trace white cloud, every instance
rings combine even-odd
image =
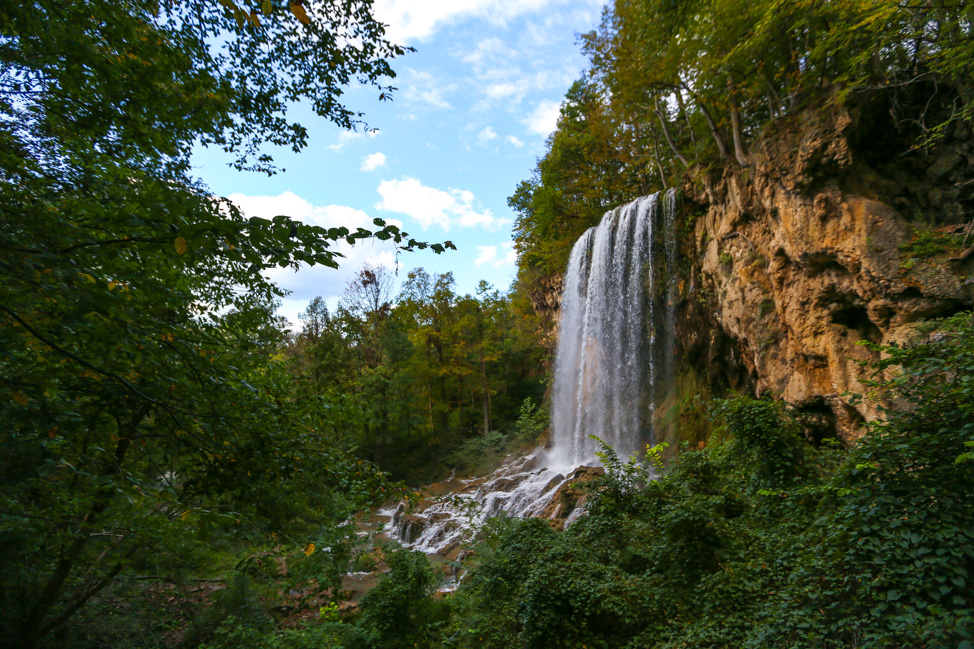
[[[343,131],[339,136],[338,142],[328,146],[329,149],[337,151],[342,149],[351,142],[358,141],[367,138],[372,139],[378,135],[378,130],[361,131]]]
[[[523,146],[524,142],[515,136],[511,135],[506,138],[506,141],[515,147],[519,148]]]
[[[497,268],[501,268],[507,266],[512,267],[516,265],[517,257],[512,243],[508,242],[497,246],[478,246],[477,248],[479,255],[474,264],[478,267],[485,265],[489,265]]]
[[[550,100],[542,100],[535,108],[529,116],[523,121],[531,132],[546,137],[555,130],[560,112],[561,103]]]
[[[477,138],[481,145],[485,145],[492,140],[497,138],[498,135],[491,126],[487,126],[482,130],[478,133]]]
[[[395,212],[407,215],[416,220],[424,230],[434,225],[446,231],[455,226],[468,228],[480,226],[488,229],[496,229],[507,223],[507,219],[495,218],[489,209],[478,210],[474,208],[475,198],[471,191],[450,188],[446,191],[426,186],[414,178],[404,177],[400,180],[382,181],[377,190],[382,199],[375,207],[380,210]]]
[[[480,41],[474,50],[463,55],[462,60],[467,63],[476,67],[489,66],[493,65],[497,59],[509,59],[514,53],[510,46],[506,44],[499,38],[495,36],[491,36]]]
[[[547,6],[560,3],[561,0],[452,0],[448,2],[440,0],[375,0],[374,11],[378,20],[388,25],[387,36],[395,42],[408,42],[428,39],[442,24],[455,22],[467,18],[482,18],[496,24],[504,24],[509,20],[517,16],[537,11]]]
[[[380,152],[375,153],[364,156],[360,170],[365,171],[372,171],[381,167],[386,167],[386,156]]]
[[[284,299],[280,312],[294,324],[298,323],[297,315],[305,309],[309,301],[317,296],[324,297],[332,307],[344,290],[349,279],[367,262],[395,269],[395,248],[391,243],[372,240],[364,240],[353,247],[343,240],[333,244],[331,249],[344,255],[338,260],[340,268],[334,269],[321,266],[309,267],[303,266],[296,271],[289,268],[275,268],[264,272],[266,276],[283,288],[291,291],[291,295]],[[272,217],[279,214],[287,215],[306,224],[327,227],[337,227],[344,226],[353,231],[359,227],[374,229],[371,217],[362,210],[340,205],[317,206],[288,190],[279,196],[250,196],[238,193],[230,195],[229,199],[241,209],[246,216]],[[402,222],[396,219],[386,219],[387,223],[402,227]]]
[[[526,84],[518,84],[506,81],[497,83],[489,84],[484,88],[484,93],[488,99],[497,100],[504,99],[521,94]]]
[[[478,267],[491,262],[494,260],[497,254],[497,246],[478,246],[477,249],[480,254],[474,263]]]
[[[451,106],[444,96],[457,88],[456,84],[441,85],[435,77],[429,73],[408,69],[403,95],[407,101],[426,103],[438,108],[450,108]]]
[[[577,78],[584,63],[583,56],[550,58],[550,45],[538,43],[536,37],[529,34],[530,29],[523,29],[519,38],[504,41],[492,36],[484,38],[471,50],[458,51],[455,55],[472,68],[473,88],[480,98],[473,110],[489,110],[497,103],[503,104],[510,110],[522,103],[526,98],[539,99],[552,96],[553,91],[560,94]],[[562,34],[566,26],[559,24],[549,28],[557,33]]]

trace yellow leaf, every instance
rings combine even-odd
[[[264,15],[270,15],[273,7],[271,0],[264,0],[261,5],[261,9]]]
[[[234,16],[238,25],[238,28],[243,28],[245,23],[245,18],[246,14],[241,10],[235,9],[234,12]]]
[[[177,237],[174,241],[174,246],[175,250],[178,255],[182,255],[186,253],[189,247],[187,241],[182,237]]]
[[[88,274],[82,274],[83,277],[93,284],[97,283],[97,281],[92,275]]]
[[[302,5],[297,3],[293,3],[288,6],[294,15],[302,24],[306,25],[310,24],[310,19]]]
[[[12,396],[13,400],[22,406],[26,406],[29,402],[29,398],[24,395],[20,393],[13,393]]]
[[[226,8],[235,11],[237,8],[235,4],[232,0],[219,0],[219,3]]]
[[[309,543],[304,549],[303,551],[306,556],[310,556],[315,550],[315,546],[313,543]]]
[[[249,15],[249,19],[253,26],[257,28],[261,26],[257,12],[252,10]]]
[[[117,283],[116,281],[112,281],[108,283],[109,290],[113,290],[117,285]]]

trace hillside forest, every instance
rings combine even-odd
[[[342,93],[354,82],[392,99],[394,69],[410,50],[388,40],[368,1],[43,0],[0,6],[0,645],[18,649],[173,648],[237,649],[400,648],[972,648],[974,641],[974,318],[970,302],[921,321],[910,341],[862,341],[878,359],[861,367],[866,399],[881,412],[850,437],[811,435],[793,406],[774,395],[735,390],[698,367],[667,441],[629,459],[603,445],[604,475],[577,487],[586,511],[564,530],[543,519],[492,518],[450,568],[464,575],[453,593],[438,592],[442,569],[422,554],[361,534],[361,524],[380,506],[421,501],[423,486],[453,474],[476,476],[547,441],[555,324],[541,290],[557,284],[575,240],[613,207],[658,190],[690,190],[724,174],[752,183],[756,144],[793,131],[812,115],[847,110],[862,125],[853,136],[857,159],[874,170],[869,191],[911,220],[917,234],[904,253],[918,264],[967,263],[974,236],[974,185],[969,172],[974,131],[974,6],[953,1],[612,0],[597,27],[578,39],[588,66],[565,96],[557,126],[531,176],[510,190],[519,276],[510,288],[481,283],[473,295],[459,293],[452,274],[414,270],[401,278],[376,265],[357,269],[335,308],[315,298],[292,330],[275,311],[284,292],[263,275],[268,268],[342,264],[337,242],[390,241],[403,256],[422,249],[449,255],[453,243],[420,240],[379,218],[371,229],[313,226],[288,217],[249,218],[193,176],[193,147],[220,148],[241,172],[275,174],[273,147],[306,148],[309,130],[286,111],[301,100],[321,119],[350,130],[369,126]],[[375,582],[355,606],[347,606],[341,580],[350,573],[375,573]],[[951,175],[927,171],[948,151],[960,160]],[[692,293],[681,307],[707,310],[709,296]],[[836,172],[817,168],[804,191]],[[689,211],[676,226],[693,231]]]

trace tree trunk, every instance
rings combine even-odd
[[[661,181],[663,192],[668,189],[664,172],[661,162],[659,151],[659,139],[658,134],[655,128],[652,129],[654,145],[654,156]]]
[[[431,437],[435,435],[434,412],[433,407],[432,392],[432,388],[431,381],[427,378],[428,401],[429,423]]]
[[[491,409],[490,396],[487,381],[485,362],[481,351],[480,359],[482,386],[482,403],[484,426],[484,434],[489,433],[491,426]]]
[[[458,375],[458,403],[459,425],[459,429],[463,434],[464,426],[463,401],[463,379],[462,375]]]
[[[747,154],[743,144],[739,111],[737,103],[736,90],[731,78],[728,76],[727,82],[733,141],[736,161],[743,167],[747,167],[749,163]]]
[[[663,114],[658,105],[658,101],[654,99],[654,111],[660,122],[666,140],[671,149],[678,159],[685,167],[689,167],[690,165],[686,158],[679,151],[672,137],[668,126]]]
[[[678,86],[675,90],[675,95],[677,103],[686,123],[690,137],[691,142],[695,147],[696,143],[695,133],[690,121],[690,117],[685,105],[682,95],[682,91]]]
[[[779,108],[782,102],[776,90],[766,74],[762,73],[759,73],[759,77],[762,81],[768,90],[767,101],[768,101],[769,115],[771,119],[776,119],[780,116],[780,112]]]
[[[704,102],[697,97],[691,92],[691,95],[695,100],[699,106],[707,122],[718,148],[721,160],[729,158],[727,147],[714,119],[711,113]]]

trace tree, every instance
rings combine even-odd
[[[519,214],[515,223],[514,242],[523,266],[534,266],[550,274],[564,271],[574,241],[588,228],[598,224],[605,212],[648,191],[650,184],[639,153],[645,146],[643,129],[630,128],[630,124],[620,123],[611,111],[605,95],[596,84],[580,79],[569,89],[560,113],[557,130],[548,138],[546,155],[539,159],[532,179],[521,182],[507,204]]]
[[[392,274],[387,268],[367,263],[347,284],[339,303],[339,310],[346,315],[349,340],[355,342],[368,367],[377,367],[382,361],[381,335],[383,325],[391,313],[394,282]]]
[[[31,648],[42,644],[121,572],[165,551],[185,559],[187,542],[211,523],[241,521],[298,543],[320,522],[336,526],[378,482],[331,443],[313,399],[296,399],[277,350],[284,338],[272,313],[279,290],[259,274],[267,267],[303,263],[337,265],[334,241],[375,236],[410,247],[427,245],[378,220],[378,232],[308,226],[284,216],[248,219],[189,175],[189,152],[194,143],[220,146],[236,156],[236,167],[274,173],[263,144],[303,147],[306,129],[285,117],[289,104],[306,99],[317,114],[346,128],[355,126],[359,116],[339,102],[344,85],[357,78],[388,97],[389,59],[406,51],[386,40],[366,1],[239,5],[231,0],[160,3],[147,0],[42,2],[0,8],[0,415],[5,421],[0,487],[0,543],[3,547],[2,631],[9,640]]]

